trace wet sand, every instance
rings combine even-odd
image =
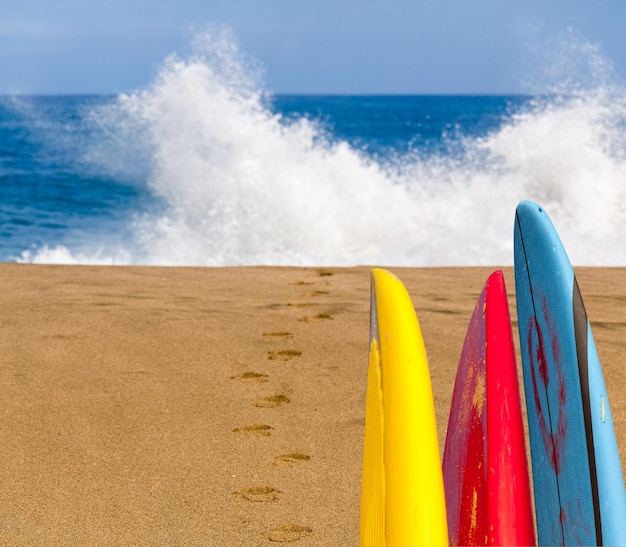
[[[0,264],[0,544],[156,544],[261,545],[290,540],[299,545],[355,545],[358,541],[359,500],[368,349],[370,268],[172,268],[53,266]],[[430,362],[441,451],[458,359],[470,316],[486,278],[496,268],[388,268],[404,282],[416,307]],[[575,268],[605,374],[622,460],[626,461],[626,366],[626,268]],[[516,320],[513,269],[504,267],[512,318]]]

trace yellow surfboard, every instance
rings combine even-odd
[[[411,300],[402,282],[392,274],[382,269],[373,269],[372,274],[370,344],[360,519],[360,546],[365,546],[448,545],[448,537],[444,489],[438,442],[434,404],[429,369],[420,328]]]

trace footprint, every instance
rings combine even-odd
[[[285,395],[281,394],[264,398],[254,403],[253,402],[254,406],[262,408],[275,408],[291,402],[289,398]]]
[[[274,352],[270,351],[267,355],[267,359],[271,360],[275,360],[288,361],[295,357],[298,357],[302,355],[302,352],[295,350],[283,350],[278,352]]]
[[[276,338],[290,338],[293,336],[292,333],[284,331],[280,331],[282,332],[275,332],[263,333],[264,338],[265,337]]]
[[[329,291],[317,290],[311,293],[310,292],[310,296],[314,297],[328,295],[331,293]]]
[[[259,437],[267,437],[271,435],[270,431],[273,429],[271,426],[264,424],[253,424],[236,428],[231,431],[238,433],[242,433],[248,436]]]
[[[304,302],[300,303],[288,303],[287,306],[292,307],[304,308],[318,306],[318,303],[310,302]]]
[[[288,285],[299,286],[310,286],[315,284],[312,282],[299,281],[297,282],[291,283]]]
[[[319,269],[318,274],[320,277],[328,277],[333,275],[333,273],[325,270],[320,270]]]
[[[293,466],[306,461],[310,461],[311,457],[305,454],[301,453],[289,453],[287,454],[283,454],[276,457],[273,462],[273,466]]]
[[[236,379],[246,383],[263,383],[268,381],[269,376],[265,374],[249,371],[237,376],[231,376],[231,379]]]
[[[305,537],[312,535],[313,531],[310,527],[298,525],[283,525],[285,526],[280,526],[269,531],[267,535],[268,539],[273,542],[292,542],[297,541]]]
[[[323,313],[322,313],[312,316],[305,316],[299,319],[297,321],[304,322],[322,321],[329,320],[333,320],[334,318],[332,315]]]
[[[253,487],[245,488],[239,491],[236,491],[232,493],[248,501],[255,502],[269,502],[278,501],[282,492],[271,487],[265,486],[255,486]]]

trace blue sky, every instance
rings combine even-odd
[[[3,0],[0,4],[0,93],[118,93],[144,87],[153,80],[164,58],[175,51],[184,56],[189,49],[193,34],[210,22],[231,26],[242,50],[263,65],[265,89],[280,93],[486,93],[531,92],[573,70],[576,78],[595,78],[592,56],[612,65],[611,77],[622,81],[626,72],[626,0],[228,0]]]

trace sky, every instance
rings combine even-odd
[[[167,55],[176,53],[184,57],[189,51],[194,36],[211,23],[230,27],[242,51],[262,67],[265,90],[276,93],[369,94],[491,94],[532,92],[574,71],[578,78],[596,78],[598,66],[622,82],[626,73],[626,0],[149,0],[0,0],[0,94],[120,93],[133,91],[150,85]]]

